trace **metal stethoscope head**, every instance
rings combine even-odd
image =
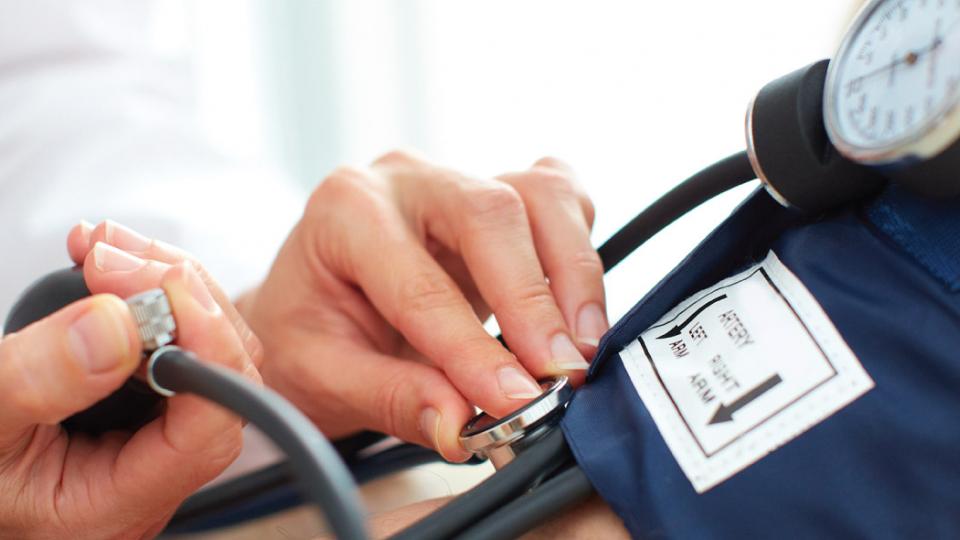
[[[485,413],[479,414],[466,424],[460,435],[460,442],[465,449],[482,458],[488,458],[498,470],[538,441],[547,433],[558,427],[564,411],[574,392],[573,388],[566,376],[560,376],[541,380],[540,385],[543,393],[525,406],[506,417],[497,419]]]

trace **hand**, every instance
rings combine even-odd
[[[241,452],[241,421],[227,412],[187,395],[169,398],[165,414],[134,433],[112,432],[98,438],[66,433],[58,422],[98,402],[121,386],[141,364],[141,345],[132,316],[124,302],[112,294],[96,294],[0,340],[0,538],[142,538],[157,535],[183,499],[217,475]],[[204,358],[243,371],[253,380],[259,380],[251,359],[232,324],[191,267],[150,264],[150,275],[132,269],[141,261],[103,244],[86,256],[85,275],[93,292],[125,295],[160,286],[164,287],[179,325],[179,343]],[[70,244],[77,244],[90,229],[77,227]]]
[[[267,359],[263,371],[265,381],[297,404],[331,437],[368,427],[438,449],[448,460],[468,458],[458,442],[459,430],[472,415],[474,404],[497,416],[507,415],[541,392],[534,380],[552,374],[569,374],[579,381],[607,327],[601,262],[589,239],[594,210],[565,165],[554,159],[541,159],[531,169],[491,179],[470,178],[405,153],[386,154],[367,169],[339,168],[317,187],[263,285],[244,302],[241,311],[264,344]],[[512,352],[500,345],[481,325],[493,312]]]

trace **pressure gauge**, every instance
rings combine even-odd
[[[960,4],[955,0],[873,0],[862,9],[828,69],[824,98],[824,118],[829,138],[843,156],[856,162],[876,166],[906,166],[934,158],[953,146],[960,135]],[[943,177],[926,182],[943,182]]]

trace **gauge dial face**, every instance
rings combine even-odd
[[[938,139],[927,143],[942,146],[943,133],[936,134],[947,115],[953,112],[960,98],[960,0],[874,0],[862,12],[829,69],[825,99],[825,118],[830,136],[836,146],[848,157],[866,162],[884,162],[905,158],[923,145],[925,138]]]

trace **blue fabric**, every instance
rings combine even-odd
[[[562,425],[575,456],[604,499],[612,506],[636,538],[960,538],[960,295],[956,290],[960,205],[925,208],[925,203],[891,190],[863,210],[851,210],[808,224],[776,205],[762,192],[757,192],[611,330],[602,343],[587,385],[577,392]],[[616,353],[678,302],[757,261],[771,248],[814,295],[875,382],[877,387],[813,428],[704,494],[697,494],[677,464],[639,398]],[[943,220],[929,219],[934,211],[958,224],[952,234]]]
[[[871,222],[900,247],[915,258],[918,262],[944,283],[951,292],[960,292],[960,214],[957,210],[960,205],[956,201],[944,202],[918,198],[893,185],[868,207],[867,214]]]

